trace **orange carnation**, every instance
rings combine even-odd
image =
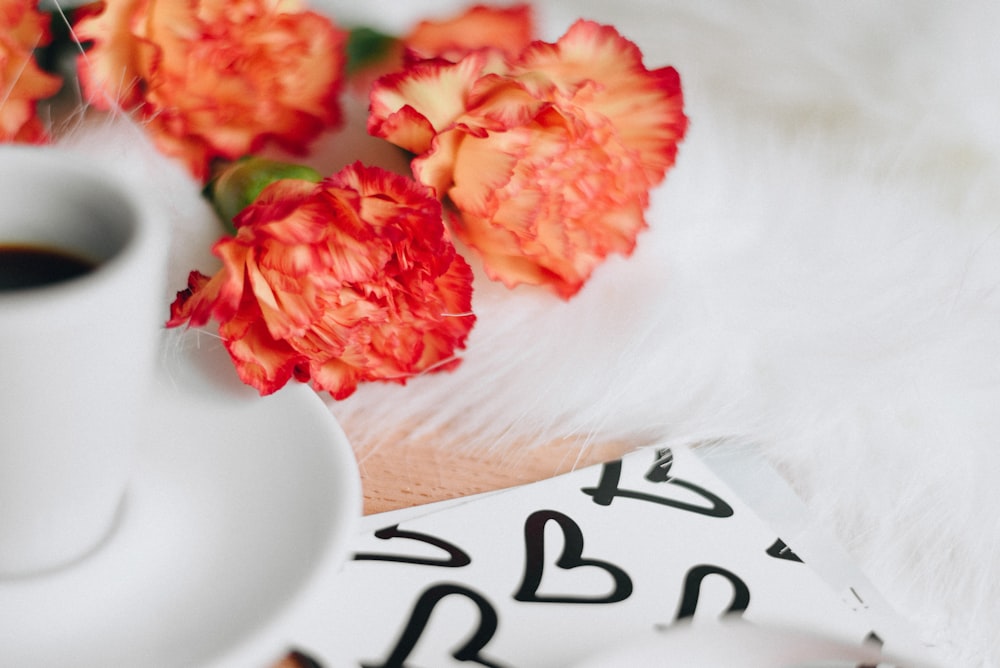
[[[50,37],[47,17],[38,11],[36,0],[0,0],[0,141],[11,141],[35,143],[46,140],[46,134],[36,114],[37,101],[55,95],[61,86],[61,79],[42,70],[35,61],[33,50],[49,43]]]
[[[579,20],[556,44],[534,42],[515,59],[504,59],[495,52],[475,51],[455,64],[436,60],[417,63],[401,73],[382,77],[372,91],[368,130],[418,155],[411,164],[418,179],[449,200],[459,213],[453,219],[455,235],[477,252],[489,276],[511,286],[522,283],[548,286],[565,299],[577,293],[594,269],[609,253],[631,254],[638,232],[644,229],[649,189],[658,184],[675,161],[677,146],[687,128],[679,77],[674,68],[646,69],[639,49],[610,27]]]
[[[416,374],[453,368],[458,362],[454,350],[462,347],[476,318],[471,314],[472,270],[457,253],[443,228],[440,204],[425,186],[384,170],[355,164],[318,183],[294,179],[278,180],[265,188],[255,202],[235,218],[236,236],[219,241],[213,249],[224,265],[213,278],[192,271],[188,290],[178,293],[168,326],[201,325],[214,317],[241,379],[266,394],[276,391],[293,377],[341,399],[351,394],[362,380],[404,382]]]
[[[534,38],[535,28],[532,8],[527,3],[506,7],[475,5],[454,16],[440,20],[427,19],[419,22],[407,35],[398,38],[365,28],[355,30],[351,37],[351,89],[366,95],[377,77],[402,69],[406,63],[416,60],[435,58],[457,61],[470,52],[481,49],[497,49],[511,57],[521,52]]]
[[[534,25],[531,7],[527,3],[508,7],[495,7],[483,5],[476,5],[449,19],[439,21],[423,20],[402,40],[412,55],[422,59],[441,58],[449,60],[458,60],[469,52],[483,48],[494,48],[514,57],[528,46],[534,38]]]
[[[136,108],[161,150],[184,161],[197,178],[206,179],[213,158],[234,159],[260,149],[268,140],[299,154],[316,135],[341,121],[339,95],[343,74],[346,33],[318,14],[304,10],[298,0],[105,0],[95,12],[84,12],[75,27],[79,40],[93,42],[93,47],[79,58],[79,73],[87,99],[98,108]]]

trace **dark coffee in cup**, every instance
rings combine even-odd
[[[95,268],[95,263],[78,255],[60,249],[18,244],[0,244],[0,291],[19,290],[40,287],[76,278],[88,273]]]

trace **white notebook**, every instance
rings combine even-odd
[[[324,591],[290,646],[319,665],[378,667],[474,665],[515,667],[572,666],[614,648],[677,629],[740,619],[756,628],[803,630],[856,647],[882,647],[894,656],[927,656],[910,635],[905,622],[894,614],[834,544],[809,526],[802,506],[777,475],[748,449],[664,447],[635,452],[620,460],[508,490],[367,517],[353,545],[353,557]]]

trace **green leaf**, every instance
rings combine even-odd
[[[249,156],[227,164],[217,170],[215,176],[205,189],[205,193],[224,224],[231,233],[235,231],[233,220],[242,210],[254,202],[263,190],[273,182],[284,179],[296,179],[317,182],[323,177],[317,171],[307,166],[281,162],[253,156]]]
[[[346,48],[347,60],[346,71],[349,76],[369,65],[378,62],[390,54],[398,39],[392,36],[367,27],[358,27],[350,30],[349,36]]]

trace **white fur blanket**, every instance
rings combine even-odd
[[[805,499],[818,522],[834,530],[877,588],[958,666],[1000,664],[1000,397],[1000,73],[1000,5],[985,0],[951,4],[920,0],[905,3],[660,0],[548,0],[538,6],[545,39],[555,39],[579,15],[614,24],[644,49],[649,66],[674,65],[682,74],[691,128],[675,167],[655,196],[634,257],[610,259],[576,298],[566,304],[541,291],[505,289],[478,278],[474,304],[479,320],[458,371],[415,379],[405,387],[371,385],[331,408],[357,446],[403,447],[425,434],[445,434],[452,447],[475,448],[488,458],[514,443],[541,443],[570,436],[578,446],[618,439],[637,444],[735,434],[755,440]],[[209,269],[205,224],[210,217],[193,183],[155,155],[134,128],[117,123],[75,127],[62,141],[105,160],[150,194],[151,204],[171,207],[178,222],[171,289],[180,289],[189,268]],[[400,31],[421,15],[444,15],[461,4],[452,0],[350,3],[326,0],[314,3],[346,23],[362,22]],[[372,146],[355,138],[324,157],[334,167]]]

